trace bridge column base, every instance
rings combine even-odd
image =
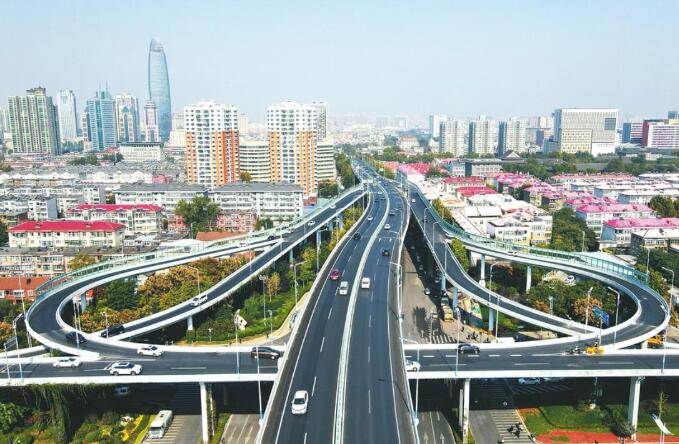
[[[453,290],[453,297],[452,306],[453,310],[456,310],[458,306],[459,293],[457,287],[454,287]]]
[[[202,441],[204,444],[208,444],[211,437],[214,433],[215,404],[212,391],[212,384],[200,382],[201,414],[201,421]]]
[[[470,379],[464,379],[462,387],[460,388],[459,411],[459,423],[462,435],[463,444],[467,444],[468,440],[469,422],[469,412],[470,390]]]
[[[480,285],[484,286],[485,288],[485,255],[481,253],[480,260],[480,277],[479,281]]]
[[[532,269],[530,265],[527,266],[526,286],[526,293],[528,293],[530,291],[532,282]]]
[[[641,383],[643,379],[642,377],[632,377],[630,383],[629,399],[628,408],[628,421],[632,426],[635,431],[631,438],[632,440],[636,440],[636,431],[638,424],[638,415],[639,409],[640,393]]]
[[[191,331],[194,330],[192,315],[187,318],[187,331]]]

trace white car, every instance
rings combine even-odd
[[[61,358],[56,361],[53,363],[53,367],[58,368],[75,368],[80,367],[81,363],[80,359],[73,357],[64,357],[66,358]]]
[[[391,225],[389,224],[385,224],[384,227],[385,230],[389,230],[391,229]]]
[[[198,295],[192,298],[191,301],[191,305],[195,307],[196,307],[202,304],[207,301],[207,295],[205,294],[201,295]]]
[[[521,385],[536,385],[541,383],[541,379],[540,378],[532,377],[529,377],[525,378],[519,378],[517,382]]]
[[[431,294],[431,290],[429,288],[425,288],[424,290],[424,294],[426,295],[430,295]]]
[[[361,289],[369,289],[370,287],[371,282],[370,278],[366,277],[363,277],[361,281]]]
[[[307,225],[310,226],[310,227],[315,225],[315,220],[312,220],[308,222]]]
[[[133,364],[130,362],[114,362],[110,367],[109,371],[111,375],[117,376],[120,375],[137,375],[141,373],[143,369],[142,365],[137,364]]]
[[[416,203],[416,201],[414,198],[412,199],[411,200],[412,203]]]
[[[367,219],[368,221],[372,221],[373,219],[373,217],[372,216],[368,216]]]
[[[163,355],[164,351],[157,346],[153,345],[147,345],[141,347],[137,349],[137,353],[138,355],[159,357]]]
[[[291,410],[292,414],[304,414],[307,412],[308,400],[308,392],[305,390],[296,391],[293,399],[291,403]]]
[[[419,362],[406,359],[405,362],[405,368],[407,372],[416,372],[420,371],[421,367],[421,365]]]
[[[336,205],[335,204],[331,204],[330,207],[330,209],[336,209]]]

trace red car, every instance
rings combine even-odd
[[[330,274],[330,279],[333,280],[337,280],[340,278],[341,274],[339,270],[337,269],[333,269]]]

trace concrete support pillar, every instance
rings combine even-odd
[[[316,240],[317,251],[319,249],[321,241],[321,233],[320,229],[315,232]]]
[[[496,311],[489,307],[488,312],[488,329],[491,334],[494,330],[495,312]]]
[[[527,267],[526,286],[526,293],[528,293],[529,292],[531,288],[532,278],[532,268],[529,264]]]
[[[485,286],[485,256],[483,253],[480,257],[480,279],[479,283],[483,286]]]
[[[629,399],[628,408],[628,421],[632,426],[633,429],[636,430],[638,423],[638,417],[640,396],[640,392],[642,377],[632,377],[630,383]],[[632,440],[636,440],[636,433],[632,435]]]
[[[87,301],[87,295],[86,293],[82,293],[80,296],[80,306],[81,312],[84,312],[86,309],[88,304]]]
[[[201,410],[201,420],[202,440],[204,444],[209,443],[210,436],[209,435],[209,415],[210,415],[208,403],[208,384],[201,382],[199,382],[200,388]]]
[[[191,331],[194,330],[192,315],[187,318],[187,331]]]
[[[445,296],[446,286],[445,271],[441,273],[441,279],[440,277],[441,283],[441,284],[440,288],[443,296],[444,294]]]
[[[293,266],[294,260],[294,254],[293,249],[292,247],[289,251],[288,256],[288,260],[291,268]]]
[[[338,227],[341,228],[343,227],[343,213],[341,213],[337,216],[338,222],[339,220]]]
[[[458,306],[459,296],[459,292],[457,287],[453,287],[453,294],[452,307],[454,311]]]
[[[469,412],[470,390],[470,379],[463,379],[463,385],[460,391],[460,417],[459,419],[462,436],[463,444],[465,444],[468,442],[469,420]]]

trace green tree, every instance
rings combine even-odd
[[[338,185],[335,181],[331,180],[326,180],[324,181],[320,181],[318,185],[318,193],[319,197],[324,198],[330,198],[335,196],[339,194],[339,189]]]
[[[115,164],[124,160],[124,158],[122,154],[118,153],[113,153],[111,154],[104,154],[101,158],[102,160],[107,161],[113,162]]]
[[[679,199],[675,200],[668,196],[655,195],[650,201],[649,205],[653,210],[657,212],[660,217],[679,217]]]
[[[584,246],[586,251],[592,251],[596,249],[596,235],[586,224],[582,219],[577,218],[574,211],[569,208],[564,208],[557,211],[553,214],[552,238],[550,248],[563,251],[581,251],[583,242],[583,231],[585,235]]]
[[[620,157],[616,157],[611,160],[608,163],[605,169],[605,171],[610,172],[623,172],[625,171],[625,167],[624,163]]]
[[[261,230],[265,230],[273,228],[273,221],[269,218],[261,218],[261,219],[256,220],[254,229],[257,231]]]
[[[94,153],[89,153],[84,156],[78,157],[67,162],[72,165],[78,166],[93,165],[99,165],[99,161]]]
[[[105,288],[103,294],[97,301],[97,308],[103,307],[107,307],[117,311],[127,309],[135,309],[138,305],[138,297],[136,293],[136,285],[134,279],[119,279],[109,283]]]
[[[354,185],[355,181],[355,177],[349,158],[344,154],[339,154],[336,159],[336,167],[338,172],[341,179],[342,185],[344,188],[348,188]]]
[[[451,242],[451,248],[462,268],[463,269],[468,271],[470,268],[470,264],[469,255],[463,243],[458,239],[453,239]]]
[[[280,290],[281,286],[281,278],[279,272],[273,272],[269,277],[266,283],[267,291],[270,301],[272,296],[276,296]]]
[[[84,267],[91,265],[97,262],[95,257],[88,255],[83,254],[79,254],[74,257],[69,261],[68,265],[70,270],[77,270]]]
[[[4,223],[0,222],[0,245],[4,245],[8,243],[8,238],[9,240],[7,229],[7,225]]]
[[[191,227],[191,237],[195,239],[195,234],[199,231],[206,231],[215,221],[219,213],[219,206],[213,202],[206,196],[196,196],[190,201],[180,200],[177,205],[175,213],[183,218],[184,224]]]
[[[431,178],[440,177],[447,177],[447,175],[438,168],[434,166],[430,166],[428,170],[425,175],[427,179]]]
[[[249,183],[252,181],[252,177],[250,173],[248,171],[244,171],[244,170],[240,172],[240,179],[242,182]]]
[[[5,403],[0,403],[0,432],[8,433],[16,427],[20,426],[30,411],[28,408],[9,402]]]

